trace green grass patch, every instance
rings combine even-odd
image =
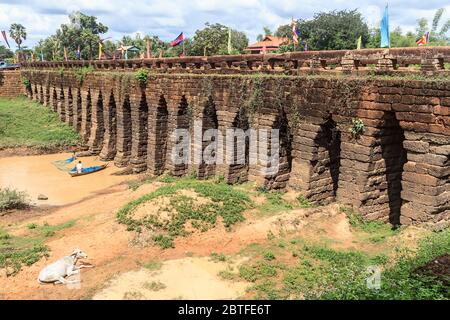
[[[214,262],[225,262],[227,259],[225,255],[226,254],[213,252],[210,255],[210,260]]]
[[[283,199],[283,192],[277,191],[266,191],[260,189],[258,192],[266,197],[267,201],[258,207],[260,213],[264,214],[275,213],[288,210],[292,210],[294,207],[292,204]]]
[[[136,190],[140,187],[145,184],[148,184],[154,182],[156,178],[148,176],[142,176],[137,179],[128,181],[127,182],[128,187],[134,191]]]
[[[34,228],[30,228],[30,226],[28,226],[28,228],[33,230],[36,232],[33,234],[46,237],[50,237],[56,235],[56,232],[65,229],[72,227],[76,224],[76,220],[69,220],[69,221],[56,225],[50,225],[47,223],[45,223],[41,226],[36,225]]]
[[[303,195],[299,195],[297,198],[298,204],[300,208],[313,208],[318,206],[314,204],[306,199]]]
[[[18,237],[9,235],[6,231],[0,228],[0,268],[6,268],[8,277],[17,273],[18,273],[23,265],[29,266],[38,261],[44,256],[48,256],[48,248],[43,243],[42,238],[36,237]]]
[[[161,261],[155,260],[151,260],[147,262],[146,262],[140,265],[143,265],[141,266],[151,271],[155,271],[158,270],[162,268],[163,264]]]
[[[209,181],[198,181],[191,179],[176,179],[174,183],[161,187],[155,191],[127,204],[118,211],[117,218],[120,223],[126,224],[129,231],[134,230],[139,232],[146,228],[155,234],[152,238],[154,242],[163,248],[170,248],[174,246],[173,241],[177,236],[185,236],[189,234],[185,227],[188,221],[195,230],[206,231],[214,226],[218,217],[221,217],[224,225],[228,228],[235,224],[244,220],[243,211],[251,206],[251,201],[245,193],[234,189],[230,186],[224,183],[216,183]],[[161,197],[165,197],[169,199],[170,205],[159,208],[157,214],[152,214],[140,219],[135,219],[132,214],[140,205]],[[208,203],[197,204],[193,198],[178,193],[184,189],[192,190],[200,196],[209,199]],[[161,215],[169,216],[169,219],[160,219]]]
[[[21,146],[43,148],[58,148],[75,145],[79,140],[79,134],[66,124],[60,121],[58,115],[49,109],[35,102],[33,102],[24,97],[12,99],[0,98],[0,148],[9,147],[17,147]]]
[[[40,225],[33,223],[27,225],[27,229],[29,230],[29,234],[25,236],[11,236],[4,230],[0,228],[0,268],[6,268],[8,275],[13,275],[20,271],[23,265],[29,266],[38,261],[44,256],[47,256],[49,249],[44,243],[46,238],[55,236],[58,231],[74,226],[76,222],[75,220],[70,220],[64,223],[56,225],[50,225],[47,223]]]
[[[23,209],[29,206],[29,197],[27,193],[22,191],[19,191],[15,189],[5,188],[0,188],[0,212],[13,209]]]
[[[440,257],[441,261],[448,261],[448,254],[450,250],[450,228],[440,233],[435,233],[421,241],[417,253],[405,250],[400,252],[397,258],[389,258],[383,254],[376,255],[356,250],[336,250],[325,245],[311,244],[301,239],[293,239],[284,243],[281,249],[277,241],[271,241],[265,245],[251,248],[246,252],[258,252],[263,254],[253,255],[251,259],[239,267],[239,272],[227,274],[227,278],[234,279],[236,277],[254,283],[250,290],[256,299],[329,299],[333,300],[352,299],[403,299],[407,300],[424,299],[450,299],[449,287],[450,281],[448,271],[439,273],[433,270],[435,265],[434,260]],[[371,267],[379,267],[381,271],[381,289],[368,288],[367,283]],[[287,265],[278,261],[278,257],[283,251],[285,257],[291,255],[291,263]],[[268,253],[278,249],[277,259],[268,259]]]
[[[258,207],[260,213],[267,214],[276,213],[289,210],[301,208],[314,208],[318,206],[305,199],[302,195],[297,196],[296,201],[289,202],[283,198],[285,192],[279,191],[268,191],[263,188],[257,188],[257,194],[265,196],[267,200],[263,204]]]
[[[158,291],[162,290],[166,288],[166,285],[159,281],[153,281],[149,282],[145,282],[143,285],[143,288],[152,291]]]

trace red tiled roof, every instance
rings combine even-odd
[[[281,45],[285,44],[289,41],[288,38],[270,36],[266,36],[263,40],[255,43],[251,45],[247,48],[248,50],[266,47],[266,48],[273,47],[277,48]]]

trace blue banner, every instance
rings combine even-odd
[[[380,24],[381,40],[381,45],[380,43],[381,48],[386,48],[390,47],[390,43],[389,24],[388,5],[386,5],[383,17]]]

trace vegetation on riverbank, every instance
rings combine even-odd
[[[29,197],[26,192],[15,190],[17,189],[3,188],[0,187],[0,212],[9,210],[14,209],[22,209],[28,207],[29,203]]]
[[[10,99],[0,97],[0,149],[19,147],[28,147],[47,150],[63,148],[76,145],[80,138],[78,133],[66,124],[60,121],[57,114],[37,103],[31,101],[24,97]]]
[[[8,276],[14,275],[20,271],[24,265],[29,266],[40,260],[43,256],[48,256],[49,249],[45,244],[46,239],[56,236],[61,230],[73,227],[77,221],[73,220],[70,220],[61,224],[55,225],[51,225],[47,223],[40,225],[33,223],[27,225],[28,232],[25,234],[20,236],[12,235],[4,229],[0,227],[0,269],[5,269]]]
[[[148,231],[152,233],[151,239],[162,248],[169,248],[174,246],[173,241],[177,236],[186,236],[194,229],[205,231],[212,228],[220,217],[224,225],[228,228],[235,224],[244,220],[242,212],[252,204],[246,193],[236,190],[231,186],[224,183],[206,182],[198,181],[191,178],[185,178],[161,187],[155,191],[127,204],[119,210],[117,217],[119,222],[127,225],[128,230],[133,230],[139,232]],[[135,213],[141,208],[145,212],[136,217]],[[150,208],[143,207],[148,203]]]
[[[449,291],[450,285],[448,266],[450,247],[450,229],[441,232],[432,234],[419,241],[419,249],[415,251],[402,247],[395,247],[390,253],[379,253],[367,249],[369,237],[361,237],[357,249],[337,249],[326,243],[320,243],[299,237],[270,237],[266,243],[251,245],[243,251],[243,255],[250,256],[248,260],[236,270],[223,271],[220,276],[231,281],[244,280],[254,284],[248,290],[255,299],[324,299],[328,300],[393,299],[411,300],[422,299],[450,299]],[[380,271],[380,287],[368,288],[368,280],[372,279],[376,280],[376,270]],[[385,233],[385,231],[373,229],[373,225],[369,224],[367,234]]]

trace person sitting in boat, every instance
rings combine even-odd
[[[78,174],[82,173],[83,166],[80,160],[76,165],[76,170]]]

